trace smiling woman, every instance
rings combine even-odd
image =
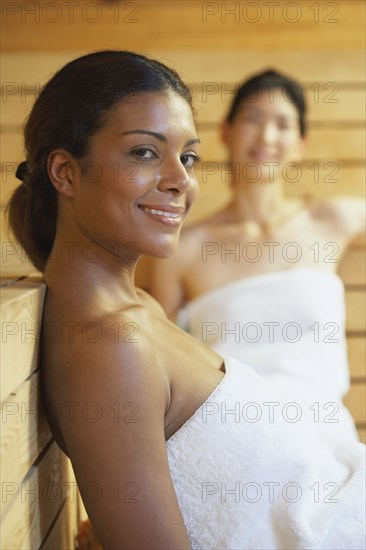
[[[345,448],[337,429],[330,428],[325,441],[311,425],[313,408],[305,400],[295,405],[303,411],[301,431],[288,411],[293,397],[234,359],[224,359],[172,324],[156,301],[134,286],[134,270],[141,254],[166,258],[176,247],[181,225],[198,191],[193,168],[198,155],[198,142],[187,89],[175,72],[155,61],[130,52],[108,51],[86,55],[65,66],[43,89],[28,120],[25,131],[27,166],[19,176],[24,179],[9,203],[10,221],[17,237],[44,276],[47,286],[42,335],[42,371],[43,395],[52,431],[60,447],[70,457],[86,509],[104,548],[321,548],[360,547],[363,539],[363,445],[350,441]],[[339,500],[320,500],[310,487],[326,489],[331,484]],[[273,418],[272,402],[281,407],[282,417]],[[61,328],[57,340],[49,335],[54,326]],[[232,487],[239,488],[234,500],[226,498]],[[235,422],[224,413],[235,406]],[[255,422],[249,405],[254,402],[257,406]],[[92,258],[84,252],[91,247],[98,252]],[[70,416],[70,404],[80,404]],[[73,327],[72,336],[62,327]],[[97,488],[97,497],[87,489]],[[84,414],[91,409],[98,415]],[[271,492],[264,496],[269,483]]]
[[[137,254],[169,256],[177,242],[180,226],[196,195],[197,185],[193,170],[197,155],[197,139],[190,106],[185,99],[171,91],[151,92],[138,93],[113,108],[104,126],[93,136],[87,153],[78,165],[74,165],[73,175],[74,184],[65,186],[63,169],[75,161],[70,154],[57,149],[49,156],[49,164],[55,185],[68,204],[67,198],[74,197],[73,206],[76,222],[80,231],[79,239],[91,239],[105,251],[122,250],[126,243],[133,243]],[[180,126],[180,132],[173,130],[181,119],[188,122]],[[95,166],[98,178],[95,182]],[[79,191],[75,195],[75,186]]]

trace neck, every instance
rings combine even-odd
[[[48,288],[48,295],[60,300],[60,304],[66,307],[91,309],[95,312],[96,308],[113,311],[130,302],[138,300],[134,283],[134,274],[138,259],[137,255],[133,257],[130,251],[120,249],[118,255],[93,243],[82,243],[56,237],[51,254],[44,273],[44,277]]]
[[[269,183],[246,183],[235,186],[235,197],[230,207],[235,218],[239,222],[253,222],[259,225],[265,225],[272,222],[276,222],[283,214],[286,204],[282,185],[273,182]]]

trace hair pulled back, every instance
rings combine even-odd
[[[16,175],[23,181],[13,193],[8,205],[9,222],[15,236],[26,252],[37,269],[43,271],[55,239],[57,216],[57,193],[48,176],[47,161],[49,154],[57,148],[64,148],[78,160],[88,154],[88,146],[92,137],[105,123],[110,112],[116,104],[125,98],[139,93],[172,90],[192,105],[191,94],[176,72],[159,62],[133,52],[114,50],[106,50],[92,53],[73,60],[56,73],[42,89],[26,122],[24,132],[26,164],[22,163]]]
[[[306,124],[305,120],[306,108],[303,91],[301,85],[297,82],[274,70],[270,69],[260,73],[256,74],[242,84],[239,88],[230,107],[226,120],[230,123],[232,123],[242,104],[247,99],[253,101],[259,98],[262,92],[266,90],[279,90],[283,92],[283,97],[294,104],[299,116],[299,123],[301,136],[304,136],[306,132]]]

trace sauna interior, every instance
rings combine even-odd
[[[49,430],[39,395],[38,341],[45,289],[44,283],[9,231],[4,211],[9,195],[19,182],[15,177],[16,166],[24,159],[22,140],[23,124],[41,87],[54,72],[68,61],[86,52],[102,49],[125,49],[144,53],[175,67],[192,89],[203,163],[196,169],[202,191],[186,223],[192,223],[217,210],[230,199],[229,174],[225,168],[226,152],[219,138],[219,124],[240,81],[258,70],[272,67],[294,76],[304,87],[309,110],[306,155],[299,174],[290,172],[285,177],[287,195],[317,199],[340,195],[365,196],[365,64],[364,41],[365,3],[361,0],[274,2],[203,2],[195,0],[77,1],[40,1],[2,1],[1,6],[1,211],[1,408],[2,412],[1,441],[1,549],[73,549],[77,524],[85,514],[69,461],[55,443]],[[357,237],[339,266],[338,272],[345,285],[346,296],[347,338],[351,385],[345,401],[354,418],[361,441],[365,441],[365,240]],[[138,274],[138,282],[143,288],[146,283],[146,265],[142,262]],[[97,498],[97,487],[89,487],[89,498]]]

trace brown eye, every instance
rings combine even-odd
[[[137,158],[146,159],[150,159],[157,158],[156,152],[152,150],[147,148],[137,148],[139,149],[134,149],[132,152],[133,155],[139,157]]]
[[[183,165],[187,168],[192,168],[199,162],[200,158],[198,155],[194,154],[185,154],[181,156],[181,161]]]

